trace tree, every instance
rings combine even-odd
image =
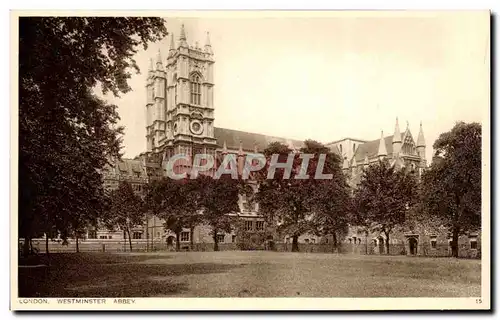
[[[347,187],[340,168],[340,159],[325,146],[313,140],[306,140],[299,153],[293,153],[287,146],[277,142],[271,143],[264,151],[267,161],[264,173],[259,175],[259,189],[256,197],[259,204],[260,212],[269,220],[278,222],[278,232],[292,235],[292,251],[299,251],[298,244],[298,237],[307,232],[313,232],[325,234],[340,230],[341,220],[337,215],[341,214],[339,208],[348,203],[346,196],[348,196]],[[292,161],[292,170],[289,178],[284,176],[285,169],[277,169],[272,179],[267,179],[267,174],[270,169],[270,163],[274,154],[278,155],[278,163],[285,163],[289,156]],[[307,171],[301,171],[302,159],[300,154],[308,154],[312,155],[308,162]],[[316,179],[317,168],[321,173],[333,175],[328,179]],[[320,156],[324,158],[323,168],[318,168]],[[300,179],[295,179],[299,176],[309,175]]]
[[[480,228],[481,218],[481,125],[477,123],[467,124],[459,121],[452,130],[441,134],[434,144],[435,155],[432,164],[429,169],[425,171],[422,178],[421,199],[421,204],[427,216],[438,221],[449,229],[452,235],[452,257],[458,257],[458,239],[459,235],[466,232],[475,231]]]
[[[191,246],[193,243],[193,231],[196,225],[205,222],[212,228],[211,234],[214,240],[214,251],[218,251],[218,235],[220,231],[230,232],[234,221],[231,214],[239,211],[238,204],[239,194],[249,190],[240,180],[224,175],[218,180],[205,175],[201,175],[192,180],[188,175],[185,179],[175,180],[167,178],[149,184],[146,202],[148,209],[165,221],[165,228],[170,230],[176,234],[177,241],[176,250],[180,250],[180,234],[184,228],[190,228]]]
[[[146,48],[148,42],[157,40],[166,35],[164,20],[159,18],[39,17],[19,18],[19,234],[28,245],[31,238],[41,233],[50,233],[55,228],[60,235],[68,235],[80,222],[85,224],[103,212],[105,199],[101,171],[110,157],[119,156],[122,129],[116,125],[119,119],[116,106],[107,104],[93,95],[90,91],[99,83],[104,92],[111,92],[116,95],[130,91],[127,81],[130,77],[130,69],[139,70],[133,58],[139,44]]]
[[[417,193],[417,183],[414,174],[404,169],[397,170],[389,164],[387,160],[382,160],[377,163],[372,165],[365,169],[354,195],[355,207],[358,211],[357,221],[362,225],[368,226],[371,230],[383,233],[385,235],[386,253],[390,254],[390,234],[396,227],[404,223],[407,211],[414,203]]]
[[[176,250],[180,252],[180,235],[184,228],[190,228],[192,239],[194,227],[200,222],[201,192],[198,179],[190,179],[174,180],[169,178],[165,178],[157,182],[153,182],[150,190],[150,194],[147,198],[155,212],[156,215],[165,221],[164,225],[166,229],[170,230],[176,234]]]
[[[309,162],[308,173],[310,177],[314,176],[318,166],[318,156],[322,154],[326,155],[326,159],[323,172],[331,174],[331,179],[318,179],[306,181],[310,186],[311,192],[308,206],[313,214],[313,219],[314,233],[322,235],[331,235],[333,239],[333,247],[337,249],[339,242],[339,238],[347,233],[349,224],[349,215],[345,213],[351,212],[351,208],[352,202],[350,190],[341,167],[341,159],[337,155],[332,153],[330,149],[319,143],[314,141],[308,140],[305,145],[301,150],[302,153],[313,154],[316,156]]]
[[[285,163],[292,151],[288,146],[278,142],[271,142],[264,151],[266,159],[266,166],[256,176],[259,182],[258,193],[257,191],[256,199],[259,204],[259,211],[265,217],[266,221],[271,221],[277,224],[277,231],[280,233],[286,233],[292,235],[292,251],[295,252],[299,251],[298,244],[298,236],[311,228],[304,217],[306,213],[302,201],[304,198],[302,195],[307,192],[298,188],[292,188],[292,180],[284,177],[284,169],[278,168],[275,172],[273,179],[266,179],[269,171],[271,159],[274,154],[278,155],[278,163]],[[293,157],[293,169],[297,169],[300,164],[294,154]]]
[[[130,251],[132,251],[131,230],[134,227],[142,224],[144,219],[144,205],[140,197],[134,193],[132,186],[129,182],[124,181],[119,184],[118,189],[114,190],[110,193],[110,209],[104,219],[105,223],[110,231],[118,227],[121,230],[125,231],[129,240]]]
[[[182,192],[186,193],[185,198],[189,203],[188,207],[184,210],[185,214],[183,218],[183,225],[190,229],[190,246],[192,250],[194,247],[194,231],[195,227],[203,222],[202,206],[203,188],[203,180],[193,179],[185,179],[182,188]]]
[[[214,241],[214,251],[219,251],[217,234],[218,235],[220,231],[231,232],[232,224],[234,219],[231,214],[239,212],[238,203],[241,185],[240,180],[232,179],[230,176],[224,175],[217,179],[207,176],[202,175],[197,178],[201,192],[201,199],[200,203],[203,210],[203,221],[209,225],[212,229],[211,233]]]
[[[311,195],[311,210],[315,213],[314,218],[314,229],[317,234],[324,235],[331,235],[333,239],[333,248],[337,249],[341,238],[346,235],[348,231],[349,223],[351,222],[349,212],[351,212],[352,200],[350,194],[350,189],[344,177],[344,180],[333,181],[323,183],[316,186],[314,194]]]

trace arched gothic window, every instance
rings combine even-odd
[[[190,102],[191,104],[200,105],[201,99],[201,80],[199,75],[197,74],[193,74],[190,79],[191,83],[190,84],[190,91],[191,93],[190,98]]]

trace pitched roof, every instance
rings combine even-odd
[[[279,142],[291,147],[293,146],[295,149],[299,149],[303,147],[304,143],[303,141],[270,136],[261,134],[241,131],[230,129],[215,127],[214,130],[214,135],[217,141],[218,148],[222,148],[225,141],[228,150],[238,150],[240,147],[240,141],[244,151],[253,152],[256,145],[259,152],[262,151],[272,142]]]
[[[368,160],[377,157],[380,139],[376,139],[359,145],[354,156],[357,163],[364,163],[365,157],[368,156]],[[389,157],[393,151],[392,145],[393,135],[384,137],[387,154]]]

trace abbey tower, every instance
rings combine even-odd
[[[214,57],[208,32],[204,48],[200,48],[197,42],[194,46],[188,45],[186,33],[182,24],[177,46],[171,33],[170,46],[166,60],[162,59],[162,54],[159,50],[155,62],[150,60],[147,82],[146,127],[147,151],[161,156],[162,161],[167,161],[172,155],[181,154],[192,156],[199,153],[203,153],[215,155],[216,141],[214,134],[214,88],[213,77]]]

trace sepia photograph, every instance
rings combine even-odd
[[[164,11],[61,13],[11,11],[11,71],[11,310],[395,310],[490,309],[490,50],[491,12],[481,11]]]

